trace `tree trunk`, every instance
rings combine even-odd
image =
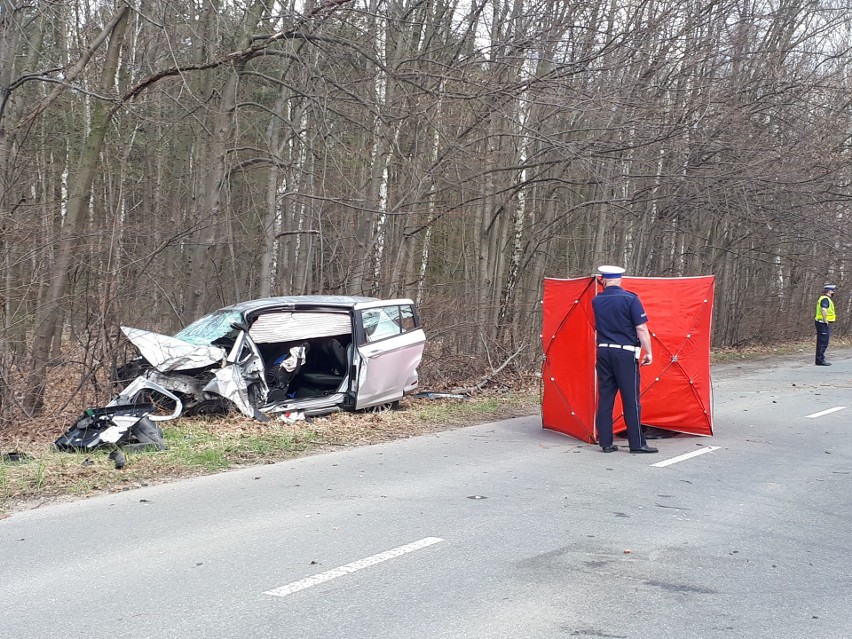
[[[209,310],[211,290],[207,283],[214,278],[221,266],[216,257],[221,253],[219,243],[222,237],[223,217],[223,193],[229,179],[229,158],[228,149],[232,142],[234,131],[234,119],[237,107],[237,96],[242,73],[246,64],[245,59],[241,59],[233,64],[221,92],[213,124],[213,139],[207,154],[213,164],[205,178],[199,218],[200,229],[195,247],[191,252],[188,283],[184,299],[184,316],[190,318]],[[249,33],[254,29],[263,11],[263,2],[254,2],[248,10],[250,17],[246,28]],[[241,45],[244,50],[251,44],[251,35],[245,35]]]
[[[99,162],[99,157],[107,131],[115,111],[113,107],[107,108],[97,100],[92,106],[92,124],[74,181],[70,186],[68,206],[57,243],[56,258],[46,300],[38,311],[38,317],[32,353],[32,361],[24,403],[26,413],[35,414],[41,410],[51,345],[57,333],[57,320],[62,311],[62,305],[76,247],[76,237],[88,209],[92,186]],[[100,90],[107,92],[114,86],[120,58],[119,54],[126,30],[130,11],[128,7],[123,7],[110,35],[108,48],[100,79]]]

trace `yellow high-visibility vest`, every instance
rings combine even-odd
[[[821,295],[817,301],[816,308],[816,313],[815,320],[823,320],[821,303],[823,299],[828,299],[829,305],[826,311],[826,320],[829,322],[834,322],[836,318],[835,311],[835,307],[833,301],[830,296],[824,295]]]

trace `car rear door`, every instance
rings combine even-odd
[[[417,368],[421,361],[426,338],[414,303],[408,299],[397,299],[365,302],[357,304],[354,309],[355,318],[355,342],[359,357],[357,365],[356,410],[396,401],[416,388],[418,383]]]

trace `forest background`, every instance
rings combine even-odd
[[[170,333],[212,309],[257,296],[325,293],[415,298],[430,339],[421,371],[422,384],[458,383],[500,372],[509,379],[530,378],[541,366],[541,297],[544,278],[588,276],[601,263],[622,264],[635,276],[715,275],[714,346],[743,346],[811,336],[816,297],[827,279],[839,285],[839,330],[852,310],[845,267],[850,241],[852,12],[839,0],[187,0],[0,0],[0,367],[0,429],[28,416],[51,417],[107,401],[111,372],[129,355],[118,326],[128,325]]]

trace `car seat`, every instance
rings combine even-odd
[[[321,388],[336,388],[340,386],[347,372],[347,350],[337,338],[331,338],[313,344],[311,351],[311,356],[301,370],[299,378],[302,383],[306,385]]]
[[[277,357],[267,371],[267,383],[269,387],[268,401],[272,402],[285,400],[288,395],[288,389],[291,381],[298,374],[306,359],[311,346],[307,341],[296,347],[292,347]]]

